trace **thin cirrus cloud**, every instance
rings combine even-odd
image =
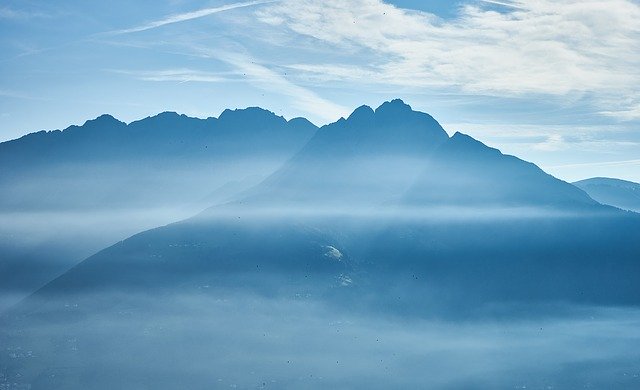
[[[247,55],[238,53],[222,53],[215,50],[211,50],[201,47],[191,47],[199,56],[207,58],[214,58],[231,66],[236,72],[241,73],[246,76],[254,87],[258,88],[271,93],[277,93],[286,97],[292,107],[296,108],[310,115],[315,119],[326,121],[333,121],[340,117],[348,114],[349,108],[337,104],[321,97],[314,92],[306,88],[292,82],[277,72],[264,65],[260,64]]]
[[[258,0],[254,1],[239,2],[216,7],[206,8],[194,11],[172,15],[166,17],[162,19],[150,22],[139,26],[110,32],[110,34],[115,35],[126,34],[145,31],[171,24],[187,21],[204,17],[214,14],[235,9],[248,7],[275,2],[276,0]]]
[[[360,72],[353,72],[353,64],[329,63],[296,63],[291,66],[306,75],[321,74],[323,79],[368,83],[373,79],[382,84],[420,88],[453,88],[465,93],[501,96],[547,95],[560,96],[585,96],[594,107],[594,112],[624,120],[640,119],[640,93],[636,87],[640,82],[640,13],[640,4],[627,0],[594,1],[552,0],[484,1],[461,6],[454,19],[443,19],[428,13],[397,8],[380,0],[329,1],[285,0],[256,10],[258,19],[269,26],[314,39],[319,44],[360,53],[363,59]],[[505,6],[498,12],[495,5]]]
[[[127,75],[143,81],[172,82],[202,82],[217,83],[231,81],[233,80],[233,75],[228,72],[210,72],[195,70],[187,68],[182,68],[178,69],[170,69],[141,71],[113,70],[110,72],[114,73]]]
[[[500,1],[490,0],[481,0],[481,2],[489,4],[497,5],[512,8],[519,8],[517,4]]]

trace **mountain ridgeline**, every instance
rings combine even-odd
[[[248,108],[240,110],[226,110],[217,118],[198,119],[167,112],[127,124],[121,122],[109,115],[103,115],[80,126],[73,126],[61,131],[39,132],[0,144],[0,185],[7,190],[0,193],[0,206],[4,209],[73,209],[115,207],[162,206],[195,202],[230,180],[239,180],[252,175],[267,175],[303,146],[316,130],[316,126],[302,118],[287,120],[261,108]]]
[[[42,131],[0,144],[0,234],[0,310],[33,291],[89,255],[136,232],[188,217],[210,205],[222,202],[256,184],[280,166],[304,145],[318,128],[303,118],[287,120],[259,107],[236,110],[226,110],[217,118],[198,119],[167,112],[127,124],[105,114],[80,126],[73,126],[61,131]]]
[[[425,337],[403,338],[407,328],[419,328],[430,319],[477,321],[552,316],[568,307],[640,307],[640,215],[597,202],[580,188],[549,175],[531,163],[507,155],[459,132],[450,137],[435,119],[395,99],[375,109],[362,105],[347,118],[317,129],[303,118],[288,121],[258,109],[227,111],[217,119],[200,120],[169,113],[126,125],[107,116],[68,131],[30,135],[0,150],[36,155],[30,175],[49,161],[97,166],[108,160],[152,170],[163,187],[172,180],[165,177],[178,164],[197,178],[171,201],[182,199],[200,180],[206,188],[220,174],[227,180],[243,178],[234,168],[247,163],[241,174],[265,174],[252,165],[276,157],[265,179],[220,201],[207,197],[211,204],[190,218],[139,233],[98,252],[56,277],[5,315],[0,336],[23,360],[0,357],[5,376],[33,388],[64,388],[179,387],[187,377],[192,388],[209,388],[227,376],[247,388],[266,388],[270,374],[284,379],[276,384],[291,388],[362,387],[368,388],[421,387],[430,380],[422,377]],[[508,379],[480,378],[460,382],[460,387],[511,388],[514,371],[508,371]],[[343,369],[351,375],[362,366],[368,373],[382,373],[378,380],[363,374],[350,381],[322,381]],[[141,368],[108,357],[131,355],[148,357]],[[537,378],[532,383],[547,387],[564,383],[565,377]],[[382,356],[376,354],[395,333],[403,337]],[[609,383],[611,361],[593,363],[607,375],[602,383]],[[406,375],[386,375],[388,366],[396,361]],[[535,325],[535,343],[539,343],[543,328]],[[374,330],[347,333],[364,325]],[[591,385],[592,376],[575,374]],[[308,349],[319,353],[305,360]],[[146,188],[135,195],[144,200]],[[91,147],[104,148],[94,156]]]
[[[415,111],[398,99],[376,108],[360,107],[350,117],[318,129],[302,149],[262,183],[236,196],[235,200],[209,208],[193,218],[136,235],[89,258],[41,290],[38,294],[113,287],[120,289],[164,286],[227,283],[232,276],[270,279],[294,275],[329,274],[336,280],[347,277],[359,286],[366,286],[374,280],[385,285],[411,274],[429,275],[429,289],[438,286],[450,296],[474,296],[497,301],[516,298],[514,281],[519,279],[519,286],[529,286],[526,299],[630,302],[635,299],[638,244],[620,245],[638,237],[639,217],[593,201],[584,191],[547,174],[532,164],[502,153],[458,132],[451,139],[432,117]],[[549,269],[576,277],[575,288],[567,290],[567,280],[550,278]],[[340,253],[340,267],[329,267],[324,263],[332,254],[330,247]],[[466,278],[472,269],[473,279],[447,284],[451,279]],[[544,291],[534,287],[535,283],[548,283]],[[515,278],[518,269],[528,269],[527,273]],[[278,290],[290,283],[281,282]]]
[[[464,134],[456,133],[450,138],[440,124],[427,114],[414,111],[400,99],[381,104],[375,111],[367,106],[358,107],[348,118],[320,128],[302,150],[263,183],[255,187],[243,203],[278,205],[282,208],[327,207],[331,209],[373,207],[383,205],[411,205],[424,208],[435,207],[543,207],[559,209],[586,208],[601,210],[601,206],[581,190],[544,172],[535,165],[501,153]]]

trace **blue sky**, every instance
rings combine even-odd
[[[225,108],[261,106],[289,118],[303,115],[320,125],[337,120],[361,104],[375,105],[398,96],[416,108],[434,115],[450,133],[464,131],[492,146],[534,162],[561,179],[573,180],[594,176],[611,176],[640,181],[640,3],[636,0],[513,0],[498,1],[336,0],[222,1],[158,0],[94,2],[78,1],[4,0],[0,5],[0,141],[38,130],[64,128],[108,112],[126,122],[169,110],[200,117],[217,116]]]

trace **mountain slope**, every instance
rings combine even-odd
[[[546,173],[535,165],[512,156],[502,154],[499,150],[489,147],[467,135],[457,132],[437,150],[424,171],[413,187],[406,195],[405,202],[412,205],[487,207],[507,208],[512,207],[541,207],[565,210],[580,208],[602,209],[598,204],[583,191]]]
[[[448,139],[447,134],[437,121],[427,114],[415,111],[401,100],[397,99],[385,103],[374,110],[367,106],[360,106],[346,119],[321,127],[298,154],[248,195],[246,201],[261,204],[267,203],[271,205],[278,203],[283,207],[302,208],[309,206],[316,208],[328,207],[337,208],[369,206],[397,200],[416,178],[421,167],[429,157],[432,151]]]
[[[594,199],[601,203],[617,207],[626,210],[640,212],[640,184],[624,180],[609,178],[591,178],[572,183],[586,192]]]

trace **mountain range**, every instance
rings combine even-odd
[[[71,126],[63,130],[42,131],[0,144],[0,250],[3,254],[0,264],[0,310],[41,286],[84,258],[104,247],[134,233],[188,217],[208,206],[225,200],[257,183],[276,169],[307,142],[318,128],[303,118],[287,120],[259,107],[234,110],[226,110],[217,118],[198,119],[167,112],[126,124],[109,115],[103,115],[80,126]]]
[[[548,175],[533,164],[503,154],[460,132],[450,137],[431,116],[414,111],[399,99],[376,108],[360,107],[350,117],[320,128],[291,159],[264,181],[226,203],[216,205],[187,220],[136,235],[87,259],[49,284],[37,294],[58,291],[68,292],[80,288],[148,288],[170,285],[169,279],[180,285],[227,283],[230,274],[260,278],[260,273],[284,275],[328,272],[334,281],[347,271],[367,276],[365,280],[378,278],[377,268],[387,268],[393,260],[393,272],[427,272],[433,258],[446,262],[433,269],[445,269],[466,258],[486,258],[481,265],[492,274],[474,273],[493,280],[492,299],[504,299],[518,278],[505,278],[500,268],[531,267],[526,279],[549,278],[549,267],[576,274],[587,272],[577,283],[581,290],[565,291],[567,284],[548,286],[542,295],[555,299],[605,299],[633,300],[635,277],[635,245],[615,246],[606,259],[590,258],[588,269],[583,267],[588,247],[609,248],[623,238],[636,238],[638,216],[596,202],[579,188]],[[611,271],[610,261],[616,261],[616,290],[584,295],[589,284]],[[327,266],[328,247],[340,253],[340,265]],[[390,251],[403,253],[401,262],[396,255],[379,256]],[[458,277],[462,274],[455,266],[447,272]],[[396,233],[408,229],[411,241]],[[534,253],[542,253],[554,263],[549,264]],[[465,282],[466,295],[475,283]],[[602,289],[615,279],[599,282]],[[627,278],[630,284],[627,290],[621,288]],[[520,252],[517,246],[526,246],[529,250]],[[502,264],[507,256],[513,264]],[[372,265],[367,262],[372,258],[379,258]],[[434,237],[425,245],[424,237]]]
[[[535,165],[503,153],[459,132],[450,137],[433,117],[413,110],[401,100],[392,100],[375,109],[362,105],[348,117],[318,129],[303,119],[286,121],[260,109],[226,111],[217,119],[200,120],[167,114],[126,125],[105,116],[87,124],[86,136],[81,128],[26,137],[21,147],[51,136],[57,149],[38,160],[43,167],[48,159],[81,162],[127,161],[122,167],[139,164],[142,172],[158,174],[160,182],[177,164],[193,170],[194,186],[221,171],[197,168],[204,162],[217,167],[219,157],[234,167],[237,161],[278,161],[264,180],[229,191],[231,180],[221,186],[225,201],[205,197],[211,204],[191,217],[138,233],[86,258],[46,284],[4,316],[5,339],[39,356],[28,370],[13,361],[2,360],[11,376],[19,371],[21,380],[45,388],[81,387],[101,366],[86,345],[101,345],[107,356],[134,352],[156,356],[157,343],[164,345],[166,328],[187,324],[180,340],[189,340],[188,334],[231,337],[233,345],[244,345],[235,332],[211,330],[226,320],[233,330],[253,327],[261,307],[276,302],[297,308],[286,316],[268,315],[264,325],[281,339],[291,334],[279,328],[304,317],[302,308],[322,308],[314,317],[358,315],[420,321],[433,317],[465,319],[492,316],[543,316],[564,305],[640,306],[640,215],[599,202],[589,186],[569,184],[548,174]],[[94,333],[111,323],[123,332],[115,344],[102,346]],[[123,380],[140,380],[140,372],[103,377],[103,388],[123,387]],[[105,132],[105,149],[93,156],[89,138]],[[47,335],[48,345],[34,323],[61,324]],[[211,323],[200,322],[212,306],[225,308]],[[172,202],[193,200],[188,185]],[[235,355],[251,354],[257,344],[252,341]],[[149,149],[139,150],[162,127],[160,140],[149,141]],[[193,305],[199,315],[188,320],[183,315]],[[152,361],[169,371],[177,363]],[[3,146],[16,154],[19,146]],[[68,339],[81,347],[69,349]],[[247,169],[245,175],[265,172]],[[162,314],[163,321],[148,320]],[[236,175],[236,183],[248,176]],[[143,199],[146,188],[136,195]],[[228,320],[239,314],[241,321]]]

